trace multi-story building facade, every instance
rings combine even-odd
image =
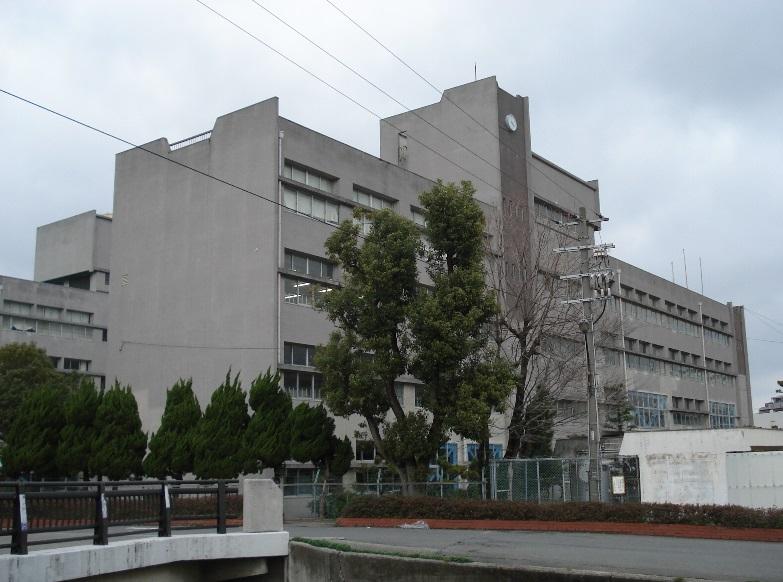
[[[16,342],[33,343],[46,350],[55,368],[64,372],[77,372],[95,378],[97,386],[104,387],[107,375],[106,362],[111,216],[99,215],[92,211],[39,227],[37,234],[34,281],[0,276],[0,345]]]
[[[164,409],[166,390],[180,377],[191,377],[202,407],[230,368],[247,382],[268,367],[279,370],[294,401],[319,401],[321,378],[313,364],[314,347],[326,342],[333,326],[314,306],[315,298],[340,283],[340,269],[326,260],[323,243],[340,221],[352,218],[354,208],[389,208],[421,225],[418,195],[437,181],[471,180],[488,222],[487,236],[499,254],[529,247],[542,227],[574,218],[581,206],[592,216],[600,216],[599,183],[581,179],[532,151],[527,98],[510,95],[491,78],[447,90],[440,102],[381,121],[379,158],[280,117],[276,97],[218,118],[212,130],[171,145],[164,137],[142,146],[160,156],[136,148],[117,155],[111,237],[96,232],[91,240],[111,244],[111,282],[107,261],[103,282],[109,284],[107,362],[108,377],[133,385],[146,430],[154,430]],[[603,353],[604,376],[620,377],[636,410],[639,429],[744,425],[752,423],[742,309],[719,303],[619,261],[614,261],[620,294],[611,305],[623,323],[620,343]],[[101,291],[101,260],[96,253],[89,268],[65,260],[59,270],[46,257],[36,258],[36,277],[73,282],[75,273],[88,273],[93,295]],[[420,405],[417,379],[400,377],[397,391],[406,410]],[[476,445],[455,437],[445,448],[451,462],[465,462],[475,453]],[[337,419],[337,430],[353,439],[359,418]],[[373,448],[360,440],[354,444],[358,462],[373,461]],[[556,437],[584,434],[584,422],[570,423]],[[501,432],[492,438],[493,454],[503,454],[507,436]],[[558,403],[558,411],[579,409],[578,398]]]

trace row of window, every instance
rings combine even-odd
[[[649,303],[656,308],[660,308],[661,300],[660,298],[637,289],[622,285],[621,290],[622,297],[635,301],[641,304]],[[666,311],[678,316],[683,319],[698,320],[698,312],[692,309],[664,300],[663,303]],[[728,323],[719,319],[702,314],[702,322],[705,326],[709,325],[714,328],[719,328],[725,330],[728,328]]]
[[[283,176],[306,185],[331,193],[334,189],[335,179],[313,170],[287,160],[284,165],[283,172]]]
[[[708,341],[724,345],[729,347],[731,338],[728,334],[704,327],[705,340]]]
[[[383,209],[393,209],[395,205],[395,202],[355,187],[353,193],[353,200],[358,203],[378,210]]]
[[[667,406],[667,399],[665,395],[645,392],[629,391],[628,396],[629,402],[634,408],[634,418],[636,426],[643,428],[665,428],[665,414]],[[732,428],[736,426],[736,408],[734,404],[710,401],[709,405],[710,413],[710,424],[712,428]],[[704,425],[703,416],[693,412],[672,411],[672,418],[675,425],[690,426],[699,426]]]
[[[678,379],[690,380],[695,382],[704,383],[704,370],[690,366],[666,361],[659,360],[636,354],[626,353],[626,364],[628,368],[648,373],[671,376]],[[734,386],[736,381],[736,377],[729,375],[710,371],[706,377],[710,385]]]
[[[33,316],[49,319],[61,319],[70,323],[89,324],[91,321],[92,313],[86,312],[43,305],[37,305],[34,315],[33,304],[8,300],[3,300],[3,310],[14,315],[25,316]]]
[[[321,396],[322,375],[316,373],[295,371],[283,371],[283,382],[284,388],[292,398],[302,399],[319,400]]]
[[[332,224],[339,224],[339,205],[322,197],[303,191],[284,186],[283,191],[283,201],[285,208],[300,214],[307,216]]]
[[[628,391],[628,398],[629,402],[634,408],[634,419],[636,427],[645,428],[661,428],[665,427],[665,413],[667,406],[667,396],[653,393],[633,391]]]
[[[560,209],[537,198],[536,198],[534,203],[535,205],[535,213],[537,218],[542,220],[545,222],[553,222],[558,224],[562,224],[574,221],[574,215],[571,214]]]
[[[319,297],[328,292],[333,290],[333,288],[325,285],[284,276],[283,278],[284,284],[284,301],[287,303],[314,306]]]
[[[312,345],[299,344],[284,342],[284,355],[283,360],[285,364],[304,366],[315,366],[314,360],[316,347]]]
[[[732,428],[736,426],[736,408],[734,404],[715,402],[710,401],[710,424],[712,428]]]
[[[93,329],[85,326],[49,321],[41,321],[24,317],[12,316],[2,316],[2,329],[32,333],[36,333],[41,335],[70,338],[85,339],[92,339],[93,335]],[[103,334],[103,341],[106,341],[106,333],[104,329]]]
[[[676,317],[671,316],[665,313],[633,303],[624,302],[624,314],[629,318],[667,328],[677,333],[681,333],[695,337],[701,337],[700,326]]]
[[[286,250],[284,257],[284,268],[291,271],[308,275],[330,279],[334,279],[334,264],[325,259],[318,258],[299,253],[292,251]]]

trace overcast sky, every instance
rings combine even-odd
[[[699,256],[703,261],[705,294],[746,306],[754,405],[765,402],[783,376],[783,228],[783,200],[778,192],[783,176],[783,2],[652,1],[584,2],[367,1],[333,0],[440,89],[473,81],[475,61],[479,78],[494,75],[506,91],[530,97],[533,149],[583,178],[600,180],[602,208],[611,220],[602,234],[616,244],[616,256],[669,279],[673,260],[678,284],[684,282],[682,248],[686,249],[691,289],[697,285]],[[0,0],[0,87],[42,103],[140,144],[165,135],[171,142],[211,128],[217,116],[276,95],[283,116],[369,152],[378,155],[378,120],[316,81],[191,0],[45,2]],[[0,166],[1,176],[0,274],[32,278],[36,226],[88,210],[112,210],[114,154],[126,147],[0,94]],[[412,108],[439,100],[437,93],[376,45],[323,0],[258,0]],[[400,107],[334,63],[248,0],[204,0],[383,116],[399,113]]]

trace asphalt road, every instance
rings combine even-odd
[[[285,525],[292,537],[323,538],[382,545],[470,557],[476,561],[513,565],[527,565],[655,575],[737,582],[783,582],[783,565],[780,558],[783,544],[772,543],[687,539],[645,536],[569,533],[438,530],[387,528],[343,528],[314,523],[300,522]]]
[[[783,566],[780,559],[783,544],[773,543],[707,540],[625,535],[541,532],[516,532],[377,528],[342,528],[318,522],[292,522],[285,525],[292,537],[323,538],[416,551],[466,556],[478,562],[488,562],[514,566],[527,565],[612,572],[650,574],[673,577],[700,578],[712,581],[731,582],[783,582]],[[51,545],[29,547],[31,552],[45,547],[77,545],[90,542],[55,542]],[[76,532],[46,533],[47,539],[68,537]],[[214,529],[173,532],[180,534],[214,533]],[[150,533],[138,531],[138,537],[149,537]],[[33,534],[30,539],[40,539],[43,535]],[[118,531],[129,531],[135,528],[117,528]],[[1,537],[0,544],[9,541],[7,537]]]

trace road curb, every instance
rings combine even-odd
[[[341,527],[362,527],[395,528],[403,526],[422,527],[425,523],[428,528],[436,529],[486,530],[585,533],[596,533],[672,537],[702,539],[742,541],[783,542],[783,530],[755,528],[731,528],[720,526],[675,524],[620,523],[616,522],[567,522],[504,520],[456,520],[421,518],[345,518],[337,518],[336,524]]]

